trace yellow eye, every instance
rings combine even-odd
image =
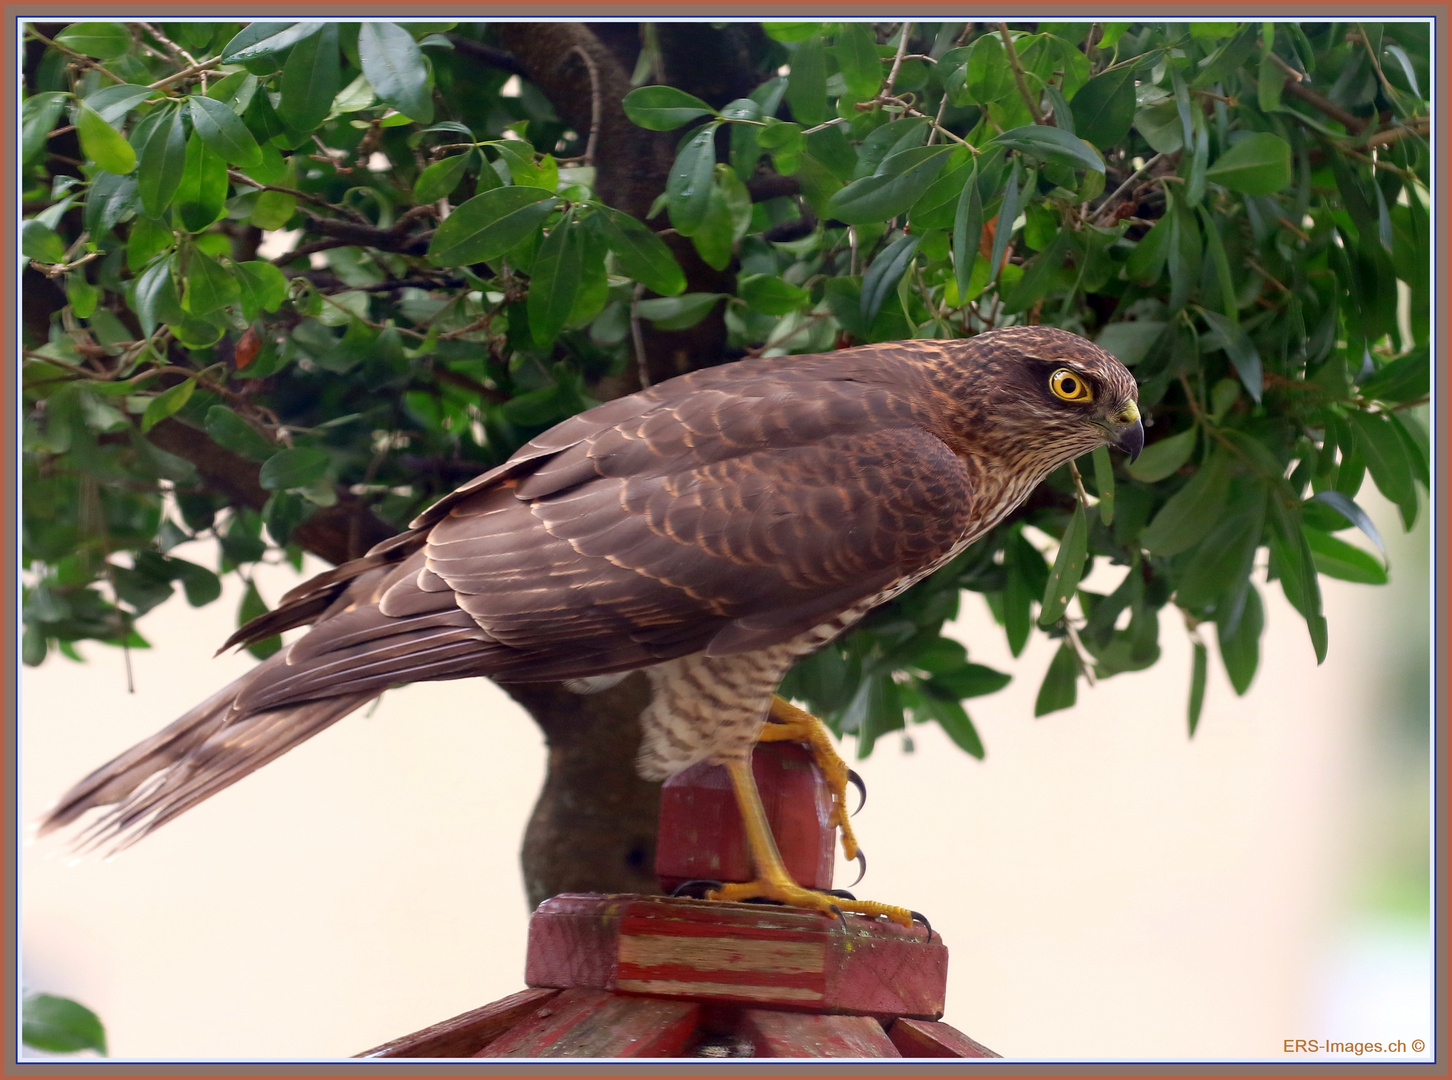
[[[1068,369],[1057,369],[1049,379],[1051,391],[1060,399],[1073,402],[1086,403],[1093,401],[1093,394],[1087,382],[1079,375]]]

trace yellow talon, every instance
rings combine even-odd
[[[782,861],[756,787],[750,761],[744,758],[732,758],[721,762],[728,771],[741,813],[747,842],[757,874],[756,880],[749,883],[729,883],[707,894],[707,899],[727,901],[762,898],[828,914],[844,910],[869,917],[885,916],[906,927],[912,927],[913,917],[909,909],[868,901],[851,900],[804,888],[792,880]],[[845,804],[838,791],[838,806]],[[817,725],[816,719],[802,712]]]
[[[840,829],[843,852],[848,861],[857,860],[859,847],[849,821],[846,796],[849,769],[835,749],[825,726],[817,717],[799,708],[777,695],[773,695],[769,716],[771,721],[765,725],[759,737],[758,742],[790,741],[806,745],[827,781],[833,796],[831,823]]]

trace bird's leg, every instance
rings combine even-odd
[[[829,914],[848,911],[870,917],[885,916],[910,928],[914,918],[908,909],[874,902],[841,899],[829,894],[804,888],[792,880],[783,862],[771,831],[754,779],[751,762],[747,757],[733,757],[722,762],[728,771],[742,817],[747,841],[758,878],[751,883],[729,883],[707,894],[707,899],[728,901],[754,899],[774,900],[791,907],[810,909]]]
[[[837,753],[821,720],[777,695],[773,695],[768,721],[758,738],[758,742],[790,741],[803,744],[809,749],[816,764],[826,779],[833,796],[831,823],[840,829],[844,856],[851,862],[859,858],[859,847],[849,821],[846,796],[846,790],[851,773],[847,765]]]

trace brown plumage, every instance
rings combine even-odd
[[[505,463],[441,499],[399,536],[289,592],[278,608],[238,631],[229,646],[313,622],[312,630],[190,713],[77,784],[44,820],[43,831],[68,824],[95,807],[111,807],[89,832],[91,842],[127,844],[281,754],[393,685],[485,675],[500,681],[576,680],[582,692],[635,669],[647,668],[656,694],[643,715],[642,774],[661,778],[708,757],[722,759],[748,753],[778,681],[792,663],[948,560],[1004,517],[1053,468],[1106,442],[1136,452],[1143,441],[1133,378],[1116,360],[1084,339],[1048,327],[993,331],[965,341],[918,341],[871,345],[825,354],[749,360],[688,374],[580,414],[535,438]]]

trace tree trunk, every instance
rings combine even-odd
[[[519,684],[505,688],[528,711],[544,732],[550,749],[546,779],[523,841],[521,860],[530,905],[562,891],[657,892],[653,868],[660,785],[640,779],[633,768],[640,737],[639,716],[650,697],[645,677],[636,673],[606,692],[580,696],[556,684]],[[493,23],[493,35],[549,99],[562,119],[585,136],[590,132],[593,95],[599,95],[600,130],[596,139],[596,193],[603,202],[643,219],[664,187],[681,132],[652,132],[632,125],[621,108],[639,48],[639,27],[631,24],[603,24],[598,35],[589,25],[565,23]],[[751,91],[748,39],[695,24],[672,24],[658,28],[663,65],[679,86],[718,106]],[[657,331],[648,323],[641,327],[646,361],[627,373],[621,392],[637,390],[643,380],[653,382],[727,360],[725,322],[718,312],[685,331]],[[732,292],[733,267],[717,271],[702,262],[689,240],[672,234],[666,238],[686,274],[688,292]]]

